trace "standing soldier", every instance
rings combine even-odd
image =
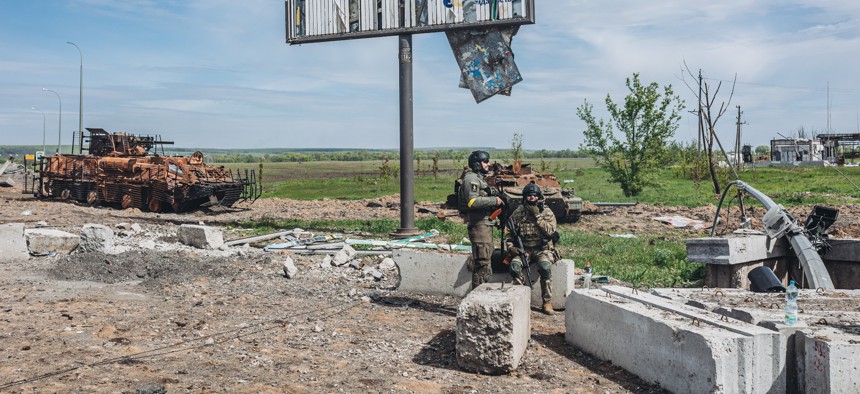
[[[553,239],[557,236],[556,231],[557,222],[552,210],[544,208],[544,201],[540,187],[531,182],[522,189],[522,204],[516,208],[510,217],[516,227],[524,248],[524,253],[530,266],[537,265],[540,277],[544,314],[553,314],[551,299],[552,288],[551,281],[551,273],[552,265],[556,258]],[[524,281],[523,274],[523,263],[520,257],[520,252],[515,246],[512,232],[505,243],[510,255],[514,256],[510,263],[510,270],[514,283],[522,285]]]
[[[495,220],[491,220],[489,216],[495,208],[503,204],[502,200],[497,196],[494,189],[489,188],[485,179],[489,169],[490,155],[484,151],[473,151],[468,158],[468,166],[471,171],[464,174],[458,197],[458,208],[465,216],[469,237],[472,247],[473,270],[472,277],[472,289],[486,282],[491,274],[490,262],[491,254],[493,249],[492,230]]]

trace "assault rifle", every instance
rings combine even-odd
[[[510,232],[514,242],[514,246],[518,249],[519,253],[518,253],[523,265],[523,274],[525,277],[529,287],[532,288],[533,284],[531,278],[530,265],[517,227],[512,219],[512,215],[507,215],[506,226]],[[510,254],[505,258],[505,262],[509,264]]]

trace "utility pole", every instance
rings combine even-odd
[[[698,173],[699,164],[701,160],[701,149],[703,141],[704,133],[703,121],[702,116],[702,105],[701,101],[702,91],[702,74],[701,69],[699,69],[698,78],[698,88],[699,86],[698,95],[697,111],[698,117],[698,133],[697,152],[696,169],[696,173]]]
[[[740,106],[736,106],[737,110],[736,131],[735,157],[736,163],[736,168],[740,171],[742,161],[740,158],[740,154],[742,146],[741,137],[741,125],[747,122],[741,122],[741,117],[743,113]]]

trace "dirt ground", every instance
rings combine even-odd
[[[177,226],[184,223],[219,225],[263,218],[335,219],[340,218],[399,218],[399,196],[357,201],[302,201],[268,199],[210,212],[163,214],[35,200],[16,189],[0,188],[0,223],[23,222],[27,228],[44,227],[79,233],[83,223],[96,223],[113,227],[117,235],[112,253],[89,252],[0,263],[0,392],[129,393],[191,392],[310,393],[328,392],[481,393],[543,392],[554,393],[658,393],[664,390],[564,342],[564,313],[548,316],[533,311],[531,342],[518,370],[508,375],[486,376],[458,370],[455,355],[455,327],[458,298],[415,295],[397,291],[397,269],[385,270],[382,281],[353,268],[323,265],[323,256],[270,253],[248,246],[203,251],[176,242]],[[604,208],[589,206],[580,223],[565,226],[607,233],[661,234],[687,236],[705,235],[708,229],[679,229],[651,218],[678,215],[710,222],[716,207],[694,209],[638,205],[634,207]],[[857,207],[840,207],[840,218],[835,228],[843,236],[858,236]],[[282,269],[285,258],[291,257],[300,271],[288,280]],[[438,203],[418,204],[431,210],[416,217],[439,214]],[[380,258],[368,258],[364,263],[378,267]],[[796,215],[804,217],[812,207],[800,207]]]

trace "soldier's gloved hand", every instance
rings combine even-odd
[[[525,204],[527,205],[527,209],[535,216],[537,216],[539,215],[541,211],[540,207],[536,204],[535,205]]]
[[[513,246],[509,246],[508,249],[508,253],[511,255],[519,255],[520,253],[520,252],[519,248]]]

